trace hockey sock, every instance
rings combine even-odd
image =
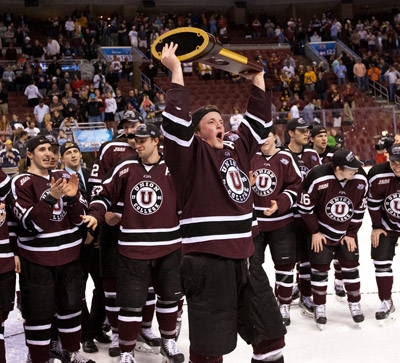
[[[142,322],[142,308],[121,308],[119,313],[118,320],[119,341],[119,345],[122,352],[130,352],[135,348],[137,338],[139,334]]]
[[[275,294],[280,304],[290,304],[292,300],[292,292],[294,277],[293,269],[295,265],[291,264],[289,265],[275,265],[275,274],[276,278],[275,287]]]
[[[178,301],[164,301],[157,298],[156,309],[156,314],[159,326],[159,329],[162,337],[166,339],[174,339],[176,335],[176,325],[178,313]]]
[[[33,362],[47,362],[50,358],[50,349],[51,327],[51,319],[47,319],[38,321],[26,320],[24,324],[24,328],[25,334],[26,344],[29,350],[30,355]]]
[[[326,298],[328,283],[328,277],[329,265],[313,265],[311,269],[311,290],[312,288],[313,301],[315,305],[322,305],[326,303]]]
[[[142,328],[151,328],[154,315],[156,301],[154,289],[153,287],[149,287],[148,292],[148,294],[145,306],[143,306],[142,317],[143,319],[142,324]]]
[[[391,297],[392,288],[393,284],[393,271],[391,267],[392,265],[392,260],[384,261],[380,261],[374,260],[375,272],[375,276],[377,284],[378,289],[378,293],[380,300],[389,300]]]

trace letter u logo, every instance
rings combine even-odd
[[[399,200],[394,200],[393,203],[393,210],[397,211],[395,212],[400,212],[400,205]]]
[[[258,187],[261,188],[266,188],[268,184],[268,180],[269,178],[265,176],[259,176],[258,181]]]
[[[338,204],[340,205],[335,205],[335,213],[338,215],[343,215],[345,212],[345,205],[343,204]]]
[[[152,191],[142,191],[140,192],[141,196],[141,204],[146,205],[146,204],[149,205],[152,203],[152,199],[153,193]]]
[[[232,182],[232,186],[238,190],[240,190],[242,187],[242,185],[239,172],[236,170],[237,171],[233,171],[229,172],[229,177],[230,177]]]

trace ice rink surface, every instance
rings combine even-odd
[[[328,322],[322,332],[317,328],[313,319],[302,315],[300,308],[296,305],[291,306],[291,324],[288,328],[284,353],[286,363],[329,363],[333,362],[348,363],[360,362],[367,363],[383,362],[388,363],[397,362],[400,357],[400,319],[389,321],[381,327],[375,319],[375,313],[380,303],[378,298],[374,274],[374,269],[370,256],[370,240],[371,224],[367,211],[359,235],[361,288],[362,294],[361,304],[366,319],[360,328],[353,323],[346,301],[337,301],[333,294],[333,279],[332,270],[329,279],[329,284],[327,306],[327,316]],[[8,363],[25,363],[27,350],[25,344],[22,323],[17,311],[13,311],[6,323],[5,336]],[[236,350],[224,357],[224,361],[230,363],[243,363],[251,361],[252,349],[242,341],[239,336]],[[400,313],[400,259],[396,256],[393,265],[394,275],[393,298],[394,303]],[[119,362],[119,358],[112,358],[108,356],[108,344],[97,343],[100,352],[93,354],[82,354],[99,363]],[[188,330],[185,305],[182,331],[178,343],[178,347],[185,355],[185,362],[188,362],[188,351],[189,347]],[[162,357],[158,354],[136,352],[135,356],[138,363],[162,363]],[[273,267],[268,250],[265,267],[272,284],[274,280]],[[89,281],[87,289],[87,295],[89,300],[92,288]],[[154,319],[153,330],[157,333],[157,323]],[[399,312],[395,312],[392,317],[396,318]]]

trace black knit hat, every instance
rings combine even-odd
[[[213,105],[206,105],[208,106],[201,107],[193,112],[191,116],[192,118],[192,124],[195,128],[196,127],[203,117],[207,114],[211,112],[216,112],[220,114],[221,114],[217,106]]]

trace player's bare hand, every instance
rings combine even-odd
[[[379,246],[380,236],[382,234],[385,236],[387,236],[387,232],[383,229],[373,229],[371,233],[371,246],[375,248]]]
[[[341,241],[342,246],[345,242],[347,247],[347,248],[349,252],[354,252],[357,248],[357,246],[354,238],[353,237],[345,236]]]
[[[76,196],[77,193],[79,188],[79,179],[77,175],[78,174],[72,174],[69,180],[64,184],[63,189],[64,194],[69,197],[73,197]]]
[[[240,75],[241,76],[252,81],[253,85],[256,86],[264,91],[266,90],[264,76],[264,71],[260,71],[262,72],[253,72],[239,73]]]
[[[254,176],[253,171],[250,171],[249,174],[250,185],[253,186],[255,185],[256,181],[256,176]]]
[[[66,181],[64,178],[60,178],[56,181],[54,177],[51,177],[51,181],[50,194],[53,198],[57,199],[61,198],[64,194],[63,188],[66,183]]]
[[[14,270],[16,273],[20,273],[21,271],[21,267],[20,260],[19,256],[14,256],[15,266]]]
[[[112,212],[106,212],[105,215],[105,221],[108,225],[113,226],[114,226],[120,223],[121,219],[120,215],[117,214]]]
[[[85,238],[84,244],[87,245],[93,243],[94,239],[94,237],[91,233],[87,233],[86,236],[86,240]]]
[[[179,45],[172,42],[168,43],[170,44],[165,44],[162,50],[161,63],[166,67],[173,72],[179,67],[180,68],[181,67],[181,63],[177,57],[175,53]]]
[[[312,250],[316,253],[322,252],[324,244],[326,244],[326,238],[321,234],[323,233],[317,232],[319,233],[312,234],[311,247]]]
[[[6,212],[5,205],[4,203],[0,203],[0,223],[4,221],[6,217]]]
[[[96,228],[98,224],[98,222],[96,218],[90,215],[81,215],[81,217],[84,223],[87,224],[87,228],[91,228],[94,231]]]
[[[278,209],[278,205],[276,201],[275,200],[271,200],[271,206],[265,210],[264,210],[263,214],[267,216],[270,216],[274,214]]]

